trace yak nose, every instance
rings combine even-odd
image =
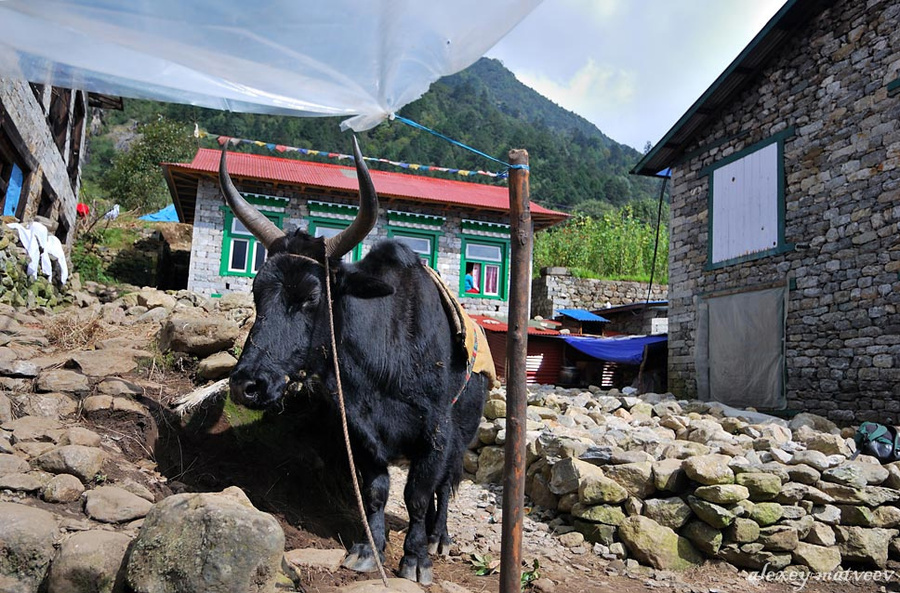
[[[241,374],[233,374],[229,381],[231,397],[237,402],[242,404],[251,406],[255,404],[258,405],[265,402],[268,386],[265,379],[258,377],[254,378]]]

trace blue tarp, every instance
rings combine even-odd
[[[564,341],[584,354],[601,360],[625,364],[640,364],[643,359],[644,346],[667,341],[667,336],[630,336],[611,338],[607,338],[572,336],[563,336]]]
[[[609,320],[584,309],[560,309],[557,313],[579,321],[598,322],[609,322]]]
[[[178,222],[179,220],[174,204],[170,204],[164,208],[154,213],[148,214],[140,217],[140,220],[163,222]]]

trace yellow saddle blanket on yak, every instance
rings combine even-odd
[[[468,361],[468,373],[483,373],[490,379],[490,387],[499,387],[500,383],[497,376],[495,366],[483,328],[474,322],[434,269],[426,266],[440,293],[444,307],[454,333],[454,339],[457,344],[465,347]]]

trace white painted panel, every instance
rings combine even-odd
[[[778,143],[772,143],[761,149],[745,156],[714,171],[712,177],[713,192],[712,217],[712,264],[778,247]]]

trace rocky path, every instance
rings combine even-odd
[[[354,523],[352,507],[338,510],[330,494],[346,487],[334,469],[342,463],[295,440],[319,438],[278,422],[295,421],[287,412],[264,418],[221,402],[179,419],[168,406],[172,399],[228,373],[253,313],[248,299],[236,294],[212,302],[192,294],[86,286],[70,295],[74,305],[64,310],[0,306],[0,591],[62,593],[105,591],[326,591],[364,578],[337,567],[349,529],[332,527],[333,523]],[[614,393],[536,389],[530,394],[528,497],[523,554],[533,590],[583,593],[664,590],[705,593],[750,590],[770,593],[803,589],[815,591],[897,591],[896,580],[871,580],[873,572],[894,570],[900,553],[900,467],[848,463],[850,442],[834,428],[765,426],[660,397],[644,399]],[[477,445],[466,458],[467,476],[451,506],[449,526],[456,542],[450,557],[436,562],[434,590],[459,593],[498,589],[497,574],[488,574],[500,554],[502,493],[496,484],[505,433],[503,390],[492,393]],[[870,574],[868,582],[810,580],[798,547],[828,548],[829,540],[838,558],[853,559],[854,574]],[[403,468],[392,468],[388,568],[397,568],[406,518],[402,500]],[[726,563],[714,542],[737,563],[757,558],[788,562],[798,573],[790,583],[752,581],[753,569]],[[623,534],[622,525],[658,530],[650,549],[674,541],[690,567],[654,554]],[[699,462],[710,457],[731,474],[727,484],[716,484],[715,471]],[[676,488],[676,470],[693,472]],[[730,521],[728,529],[709,527],[718,520]],[[781,513],[776,520],[762,517],[765,511]]]

